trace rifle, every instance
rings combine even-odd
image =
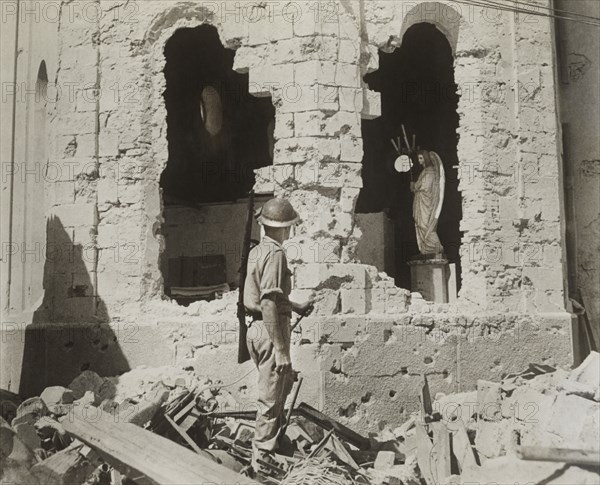
[[[240,276],[239,287],[239,294],[237,306],[237,316],[239,324],[238,357],[238,363],[240,364],[250,360],[250,357],[246,341],[247,331],[247,327],[245,319],[246,315],[244,304],[244,291],[250,248],[253,219],[254,197],[254,190],[249,191],[248,206],[248,210],[243,242],[241,259],[241,263],[239,271]]]

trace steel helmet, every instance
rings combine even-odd
[[[265,226],[274,227],[288,227],[294,225],[298,220],[298,215],[289,201],[281,198],[274,198],[267,201],[260,210],[258,216],[258,222]]]

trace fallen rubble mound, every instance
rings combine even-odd
[[[571,372],[535,364],[521,374],[508,376],[500,383],[480,381],[476,392],[431,397],[425,375],[421,395],[421,411],[395,430],[364,437],[301,401],[296,407],[302,380],[297,380],[286,416],[286,428],[280,442],[280,451],[270,462],[261,462],[260,475],[254,476],[250,466],[256,410],[243,410],[224,385],[185,368],[170,367],[152,368],[140,367],[117,377],[102,377],[91,371],[82,372],[68,387],[54,386],[46,388],[40,396],[21,401],[20,397],[2,390],[2,412],[0,452],[1,483],[38,484],[128,484],[262,483],[286,485],[366,484],[417,485],[482,483],[575,484],[598,484],[600,480],[599,412],[600,408],[600,363],[598,353],[592,353],[581,366]]]
[[[438,397],[433,403],[427,401],[427,391],[422,394],[422,409],[428,409],[410,424],[406,423],[397,438],[413,443],[410,447],[416,449],[421,476],[427,484],[440,483],[462,484],[473,483],[516,484],[600,484],[600,362],[598,353],[592,352],[580,366],[571,372],[542,365],[532,365],[522,373],[508,376],[500,383],[478,380],[477,391]]]

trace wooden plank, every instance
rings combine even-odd
[[[180,437],[184,439],[189,446],[197,453],[201,455],[205,453],[189,436],[185,431],[180,428],[174,420],[167,415],[165,415],[165,418],[176,432],[178,433]],[[211,459],[210,455],[205,457]]]
[[[461,473],[466,467],[478,466],[477,460],[468,436],[466,428],[462,420],[459,419],[448,423],[447,427],[452,433],[452,451],[456,458]]]
[[[433,411],[430,392],[427,378],[424,373],[422,377],[423,381],[421,391],[419,396],[420,400],[421,408],[421,418],[424,423],[427,417],[431,416]]]
[[[423,424],[419,422],[415,424],[415,429],[417,444],[417,462],[422,476],[428,485],[433,485],[436,483],[433,476],[433,470],[432,455],[433,445]]]
[[[201,455],[195,453],[167,439],[129,423],[115,422],[115,417],[109,415],[96,408],[96,413],[91,406],[87,411],[87,419],[77,413],[70,415],[62,423],[67,432],[107,458],[112,463],[117,463],[146,476],[158,484],[189,485],[208,482],[249,484],[254,482]]]
[[[333,434],[329,440],[326,444],[325,448],[331,450],[336,457],[341,461],[356,471],[359,470],[359,466],[357,464],[354,459],[345,447],[343,443]]]
[[[328,432],[309,454],[307,458],[308,459],[312,458],[318,455],[322,449],[326,446],[327,442],[331,437],[333,434],[334,430],[330,429]]]
[[[450,434],[445,424],[441,422],[430,423],[433,430],[433,446],[435,453],[435,467],[436,483],[446,483],[448,478],[451,474],[451,455]]]
[[[33,466],[30,471],[37,479],[41,483],[45,485],[68,485],[76,483],[84,483],[89,476],[94,472],[97,466],[89,461],[80,454],[80,450],[84,445],[80,443],[77,445],[73,445],[52,455],[40,463]]]
[[[584,450],[572,449],[550,448],[531,446],[520,446],[517,450],[517,456],[523,460],[558,462],[577,465],[600,467],[600,455],[597,450]]]
[[[334,429],[338,436],[353,445],[362,450],[366,450],[370,448],[370,443],[369,439],[364,437],[315,409],[303,402],[297,408],[299,414],[305,418],[317,424],[327,430]]]

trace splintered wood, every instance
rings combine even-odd
[[[165,438],[128,423],[118,423],[113,416],[105,416],[99,409],[95,415],[92,411],[87,414],[95,417],[93,421],[74,414],[64,421],[63,425],[66,431],[91,447],[117,469],[124,467],[144,475],[157,483],[179,485],[204,483],[208,482],[249,484],[254,482],[207,458],[191,451]]]

